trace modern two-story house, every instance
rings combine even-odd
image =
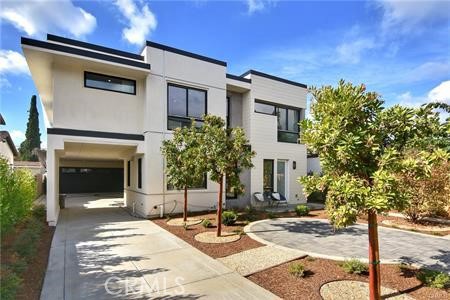
[[[146,217],[182,209],[183,193],[168,185],[164,170],[165,162],[160,149],[163,140],[170,139],[174,128],[189,124],[191,117],[201,123],[203,114],[215,114],[227,120],[227,126],[244,128],[252,148],[257,154],[253,161],[255,167],[242,173],[242,180],[246,187],[245,194],[237,196],[227,191],[225,205],[229,207],[243,207],[253,202],[253,192],[277,191],[284,195],[293,204],[305,201],[300,185],[296,181],[297,177],[306,174],[306,146],[298,143],[298,121],[304,117],[307,90],[306,85],[252,70],[239,76],[228,74],[226,62],[148,41],[139,55],[49,34],[46,41],[22,38],[22,48],[51,126],[47,130],[47,218],[50,226],[57,223],[60,208],[58,200],[59,193],[102,192],[123,192],[126,205],[136,213]],[[192,212],[216,208],[218,185],[206,177],[201,185],[193,187],[189,193],[189,208]]]

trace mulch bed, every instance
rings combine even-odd
[[[22,284],[18,291],[16,298],[18,300],[22,300],[39,299],[47,267],[49,253],[54,232],[55,227],[49,227],[43,218],[44,227],[37,246],[37,250],[34,258],[28,265],[26,270],[21,274]],[[7,265],[16,260],[15,254],[11,249],[16,237],[19,236],[20,232],[24,229],[24,225],[19,226],[9,234],[2,236],[1,245],[1,263]]]
[[[192,245],[193,246],[206,254],[214,258],[218,258],[227,256],[257,247],[266,246],[250,238],[246,235],[242,235],[238,241],[227,243],[215,244],[198,242],[194,237],[198,233],[209,231],[216,231],[216,227],[204,228],[201,224],[190,226],[186,229],[181,226],[171,226],[166,223],[168,219],[154,219],[153,222]],[[241,220],[239,218],[235,225],[229,226],[222,225],[222,232],[232,232],[238,230],[242,231],[246,224]],[[196,218],[209,219],[214,226],[215,220],[216,215],[212,212],[207,214],[195,214]]]
[[[284,299],[311,299],[318,300],[322,299],[319,291],[321,286],[325,283],[336,280],[354,280],[368,282],[368,276],[362,275],[347,274],[341,268],[336,261],[324,259],[315,259],[309,257],[300,259],[271,268],[249,276],[247,278],[280,297]],[[450,291],[431,288],[423,286],[419,280],[415,277],[417,270],[408,270],[403,274],[397,265],[381,265],[381,277],[383,286],[407,293],[411,296],[419,300],[435,300],[450,299]],[[288,272],[289,265],[295,263],[300,263],[304,265],[307,271],[306,277],[302,278],[295,277]]]

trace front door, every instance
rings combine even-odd
[[[284,160],[277,160],[277,192],[288,198],[287,172],[288,168],[288,161]]]

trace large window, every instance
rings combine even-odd
[[[197,121],[198,125],[202,125],[202,118],[207,112],[207,92],[203,90],[176,85],[170,84],[168,86],[168,129],[171,130],[180,127],[189,126],[192,118]]]
[[[265,159],[263,162],[263,191],[266,192],[273,192],[274,190],[274,160],[269,160]]]
[[[300,109],[276,104],[268,103],[261,101],[255,100],[255,112],[259,113],[272,115],[277,116],[278,120],[278,142],[298,143],[299,132],[299,128],[298,124],[300,120]]]
[[[297,143],[299,136],[299,127],[298,123],[300,120],[300,112],[298,109],[284,108],[277,108],[278,120],[278,141],[281,142]]]
[[[84,72],[84,83],[85,87],[91,88],[111,91],[129,94],[136,95],[136,81],[129,79],[122,78],[113,76],[95,73],[89,72]]]
[[[196,189],[207,189],[207,173],[205,173],[201,180],[199,182],[188,188],[189,189],[195,190]],[[175,190],[176,188],[172,185],[168,183],[167,184],[167,190]]]

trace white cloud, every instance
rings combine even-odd
[[[435,102],[433,101],[443,102],[449,104],[450,104],[450,80],[448,80],[443,82],[431,90],[428,94],[428,100]]]
[[[29,74],[29,69],[24,56],[17,52],[10,50],[6,50],[0,49],[0,75],[8,73],[11,74]]]
[[[117,0],[115,3],[117,7],[122,14],[128,21],[128,26],[124,28],[122,32],[123,38],[132,44],[139,45],[143,45],[149,35],[155,30],[157,25],[157,21],[155,16],[150,10],[147,4],[143,5],[140,9],[133,0]]]
[[[83,9],[75,5],[69,0],[48,1],[42,0],[33,0],[31,1],[3,1],[0,14],[0,18],[10,23],[18,29],[31,36],[40,36],[47,33],[56,31],[67,32],[73,36],[78,38],[90,33],[96,28],[96,18],[91,14],[87,12]]]
[[[378,0],[377,3],[379,7],[383,10],[383,17],[381,25],[384,31],[388,31],[392,30],[405,32],[411,30],[414,26],[417,29],[422,29],[415,26],[419,24],[430,24],[442,20],[449,20],[449,16],[448,12],[450,8],[450,2],[444,1],[426,0],[428,1],[413,1],[391,0]]]
[[[9,80],[5,78],[0,76],[0,88],[5,90],[6,89],[11,87],[11,83],[8,81]]]
[[[350,42],[346,42],[339,44],[336,48],[337,56],[337,60],[342,63],[346,63],[355,64],[360,62],[362,54],[367,50],[373,49],[375,46],[375,41],[371,38],[360,38]]]
[[[19,130],[13,130],[9,132],[12,139],[15,145],[20,145],[21,142],[25,140],[25,136],[24,132],[23,132]]]
[[[430,61],[424,63],[409,70],[405,71],[403,78],[404,82],[418,82],[423,80],[439,78],[446,77],[450,74],[450,63],[447,61]]]
[[[43,140],[42,142],[41,140],[40,148],[43,149],[47,149],[47,140]]]
[[[250,15],[257,12],[262,11],[270,7],[275,5],[278,0],[245,0],[245,2],[247,6],[247,13]]]

